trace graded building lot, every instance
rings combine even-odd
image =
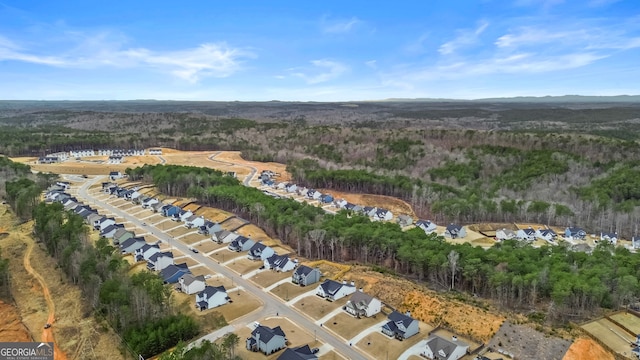
[[[228,220],[221,224],[223,228],[223,229],[227,230],[232,231],[241,226],[246,224],[246,221],[243,221],[243,220],[236,217]]]
[[[260,308],[262,305],[258,298],[242,290],[228,291],[232,288],[227,288],[228,295],[233,302],[220,306],[222,307],[215,308],[222,313],[226,321],[229,323]]]
[[[270,246],[277,243],[265,233],[262,229],[257,226],[253,224],[248,224],[235,231],[239,234],[246,237],[250,237],[256,241],[263,241],[265,245]]]
[[[333,350],[332,350],[320,356],[319,355],[319,360],[347,360],[342,356],[338,354],[338,353]]]
[[[384,314],[380,313],[375,318],[373,317],[368,318],[364,317],[359,319],[354,317],[343,311],[330,319],[323,324],[323,326],[331,330],[346,340],[351,339],[360,333],[384,319]]]
[[[190,234],[179,239],[180,241],[189,245],[193,245],[193,244],[204,240],[208,240],[206,239],[209,238],[204,235],[197,233],[193,233],[195,234]],[[200,249],[200,245],[202,244],[196,245],[196,247],[199,251]]]
[[[325,316],[334,310],[341,307],[345,305],[349,298],[349,295],[343,298],[333,302],[331,302],[314,294],[301,299],[293,305],[294,307],[310,316],[312,319],[318,320]]]
[[[459,342],[460,341],[465,343],[470,346],[469,347],[469,351],[473,351],[477,349],[481,344],[459,334],[455,334],[447,330],[443,329],[439,329],[437,330],[432,332],[432,335],[436,335],[444,339],[446,339],[450,340],[455,336],[457,337]]]
[[[230,265],[236,261],[243,258],[246,258],[247,254],[246,252],[239,252],[231,251],[226,248],[221,250],[214,253],[209,256],[209,258],[222,264],[223,263],[231,261],[229,260],[233,260],[235,261],[229,264]],[[227,243],[222,245],[228,245]]]
[[[228,249],[224,250],[220,250],[218,249],[227,248],[229,244],[219,244],[209,239],[209,240],[205,241],[199,245],[198,244],[198,249],[203,253],[208,253],[212,251],[219,250],[219,252],[229,251]]]
[[[291,278],[292,276],[292,272],[278,272],[270,270],[266,270],[256,274],[249,279],[252,281],[258,286],[265,288],[272,285],[277,282],[284,279]]]
[[[353,344],[370,355],[374,358],[379,359],[397,359],[406,350],[420,341],[427,338],[427,333],[433,329],[430,326],[421,322],[419,333],[409,338],[402,341],[389,337],[378,330],[366,336],[356,344]]]
[[[608,352],[599,344],[592,339],[587,337],[582,337],[575,340],[571,345],[562,360],[614,360],[614,355]],[[495,357],[490,357],[490,359],[498,359],[497,353]]]
[[[184,228],[184,223],[178,222],[173,222],[174,226],[170,228],[166,232],[169,236],[175,237],[188,234],[189,233],[194,231],[193,229],[189,229],[185,227]]]
[[[640,318],[632,313],[621,312],[608,316],[612,319],[636,334],[640,334]]]
[[[221,210],[208,207],[203,207],[195,213],[198,215],[203,216],[213,222],[221,223],[223,221],[234,215],[231,213]]]
[[[236,287],[236,283],[235,283],[233,278],[228,278],[221,275],[216,275],[218,276],[213,275],[215,276],[205,280],[205,281],[208,285],[216,287],[219,286],[224,286],[227,291]]]
[[[285,283],[280,285],[269,291],[273,294],[286,301],[288,301],[304,293],[313,291],[314,294],[309,296],[315,296],[315,291],[318,285],[311,285],[306,287],[297,285],[290,282]]]
[[[205,266],[196,266],[190,268],[192,275],[196,276],[205,275],[211,275],[211,276],[215,275],[213,271],[209,269]]]
[[[220,308],[204,311],[200,311],[195,308],[195,295],[188,295],[178,291],[173,291],[172,296],[177,308],[180,313],[186,314],[193,318],[200,326],[201,330],[201,334],[205,334],[224,326],[224,318],[221,312],[216,310],[222,309]]]
[[[601,319],[590,322],[581,326],[584,330],[588,332],[608,346],[616,352],[625,356],[631,357],[631,349],[630,344],[635,341],[635,337],[633,337],[624,330],[609,320],[603,318]]]
[[[234,262],[226,266],[241,275],[246,274],[259,268],[265,264],[261,261],[255,260],[250,260],[245,257],[244,258],[238,259]]]
[[[194,266],[200,263],[193,259],[189,256],[187,255],[183,257],[176,259],[174,256],[174,262],[177,263],[186,263],[190,269]]]

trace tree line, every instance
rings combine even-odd
[[[258,225],[270,235],[293,247],[299,255],[307,258],[374,265],[405,276],[426,282],[434,288],[450,288],[475,294],[492,299],[506,307],[514,309],[534,309],[542,303],[553,303],[547,309],[547,315],[554,321],[588,317],[601,308],[615,308],[632,303],[640,293],[640,286],[637,279],[640,274],[640,259],[626,249],[601,244],[590,254],[572,251],[567,244],[536,248],[514,241],[506,241],[486,250],[478,247],[450,244],[435,234],[426,235],[419,227],[403,232],[397,224],[382,222],[372,222],[366,217],[342,211],[335,215],[329,214],[317,207],[289,199],[275,199],[256,189],[239,185],[217,185],[206,188],[185,176],[170,189],[188,189],[184,192],[166,194],[172,196],[193,196],[202,204],[232,212]],[[157,165],[145,168],[144,175],[137,172],[138,176],[149,179],[162,178],[171,166]]]

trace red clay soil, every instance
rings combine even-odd
[[[29,243],[28,247],[23,260],[24,266],[28,273],[38,280],[42,289],[48,307],[49,313],[47,322],[52,325],[47,329],[43,329],[41,340],[43,342],[54,342],[54,356],[56,360],[66,360],[67,358],[65,354],[60,349],[55,341],[53,332],[53,328],[55,321],[55,307],[48,287],[42,276],[33,269],[30,262],[30,256],[33,249],[33,243]]]
[[[17,309],[11,305],[0,301],[0,342],[29,342],[33,341],[32,336],[22,322]]]
[[[590,338],[578,338],[571,346],[562,360],[614,360],[614,356],[608,352],[601,346]]]

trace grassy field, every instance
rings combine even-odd
[[[310,316],[312,319],[318,320],[330,313],[332,311],[345,305],[348,300],[348,296],[333,302],[331,302],[319,297],[314,294],[305,298],[301,299],[293,305],[294,307]]]
[[[280,285],[271,290],[271,293],[277,296],[286,301],[290,300],[306,292],[315,291],[316,287],[313,285],[305,287],[299,286],[295,284],[289,282]]]
[[[610,347],[619,354],[630,356],[630,343],[635,341],[635,337],[633,337],[621,328],[605,318],[597,320],[582,325],[581,327],[588,332]]]
[[[368,318],[362,318],[358,319],[344,312],[338,314],[324,323],[323,326],[328,328],[346,340],[351,339],[363,331],[384,319],[384,317],[381,313],[379,316]]]
[[[640,334],[640,318],[635,315],[631,313],[626,313],[622,312],[615,314],[611,315],[610,318],[616,321],[628,329],[637,334]]]

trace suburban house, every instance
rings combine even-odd
[[[302,196],[306,197],[308,193],[311,190],[304,187],[298,187],[298,189],[296,191],[297,194]]]
[[[121,164],[123,161],[123,157],[119,156],[113,156],[113,155],[108,157],[107,164]]]
[[[427,340],[425,348],[421,355],[428,359],[447,360],[457,360],[466,355],[470,345],[458,340],[456,336],[453,336],[451,340],[448,340],[436,335],[434,335]]]
[[[143,195],[135,189],[128,197],[128,201],[129,200],[135,203],[136,199],[137,199]]]
[[[247,338],[246,343],[246,348],[251,351],[256,352],[261,352],[268,356],[286,347],[286,337],[280,326],[273,328],[265,327],[267,326],[258,325],[251,333],[251,337]]]
[[[552,242],[556,239],[557,235],[552,229],[544,229],[538,228],[535,232],[535,236],[536,238],[544,240],[548,242]]]
[[[46,156],[44,157],[39,157],[38,162],[40,164],[48,164],[57,163],[62,161],[59,157],[55,156]]]
[[[186,219],[184,226],[187,228],[199,228],[204,225],[205,221],[204,216],[193,215]]]
[[[121,172],[117,171],[112,171],[109,173],[109,177],[112,181],[115,180],[119,179],[123,177],[123,174]]]
[[[462,238],[466,237],[466,231],[464,227],[463,226],[456,224],[452,223],[447,226],[445,231],[444,234],[445,237],[454,239],[458,238]]]
[[[158,199],[149,197],[150,198],[148,198],[142,202],[141,206],[144,208],[149,208],[154,205],[158,203],[159,201]]]
[[[339,208],[345,208],[345,206],[349,203],[344,199],[335,199],[333,203],[333,206]]]
[[[179,264],[172,264],[160,271],[160,276],[166,284],[174,284],[178,282],[180,278],[187,274],[191,273],[186,263]]]
[[[357,290],[353,281],[349,285],[345,280],[341,283],[333,280],[327,279],[323,283],[319,285],[316,291],[316,295],[326,299],[330,301],[335,301],[340,299],[346,296],[354,293]]]
[[[632,239],[632,248],[635,249],[640,249],[640,236],[633,236]]]
[[[205,280],[203,275],[195,276],[191,274],[187,274],[180,278],[178,282],[180,291],[188,295],[195,294],[204,290],[206,285]]]
[[[359,211],[362,211],[363,214],[369,217],[373,217],[375,216],[378,209],[375,207],[369,206],[365,206]]]
[[[496,239],[500,241],[515,239],[517,236],[515,231],[508,229],[504,228],[496,231]]]
[[[207,220],[206,220],[203,225],[199,226],[198,233],[204,235],[212,235],[217,231],[218,231],[222,229],[220,225],[218,223]]]
[[[322,194],[318,191],[314,189],[311,189],[307,192],[306,197],[313,200],[318,200],[321,198]]]
[[[136,261],[147,261],[155,254],[160,252],[160,249],[158,244],[144,244],[144,245],[135,251],[135,257]]]
[[[100,226],[99,225],[99,224],[102,218],[102,216],[96,213],[90,215],[85,219],[87,224],[95,229]]]
[[[95,228],[96,230],[100,230],[100,231],[104,230],[107,226],[115,224],[115,219],[113,218],[108,218],[103,216],[100,220]]]
[[[415,225],[420,228],[427,234],[429,234],[435,231],[437,227],[435,223],[434,223],[429,220],[418,220]]]
[[[564,236],[566,239],[573,240],[584,240],[586,237],[586,232],[582,229],[578,227],[566,227]]]
[[[285,187],[286,192],[291,193],[295,192],[297,189],[298,188],[296,184],[286,184]]]
[[[321,202],[327,204],[328,204],[332,203],[334,199],[332,195],[328,194],[323,194],[320,199]]]
[[[252,240],[246,237],[238,235],[229,245],[228,248],[229,250],[238,252],[247,251],[251,249],[255,244],[256,243]]]
[[[170,265],[174,264],[173,256],[172,252],[159,252],[154,254],[148,259],[147,264],[147,269],[154,271],[160,271],[164,269]]]
[[[70,187],[70,182],[66,181],[56,181],[56,185],[66,190],[68,190]]]
[[[261,242],[257,242],[249,250],[247,256],[249,260],[260,260],[264,261],[275,254],[275,252],[272,248],[265,245]]]
[[[291,260],[288,255],[277,255],[275,254],[270,257],[264,260],[264,265],[265,269],[270,269],[274,270],[278,272],[287,272],[293,270],[297,265],[297,260]]]
[[[606,241],[611,244],[616,245],[617,243],[618,237],[617,232],[601,232],[600,235],[600,241]]]
[[[397,222],[401,227],[405,227],[410,225],[413,224],[413,219],[411,216],[403,214],[402,214],[398,216],[397,221]]]
[[[388,315],[389,322],[388,322],[382,326],[382,332],[390,337],[394,337],[400,340],[406,339],[418,333],[419,331],[419,324],[417,320],[412,318],[409,313],[404,314],[394,311]]]
[[[148,150],[148,154],[151,155],[162,155],[162,149],[158,148],[152,148]]]
[[[297,267],[292,276],[292,282],[301,286],[305,286],[313,284],[319,281],[322,275],[319,268],[313,268],[303,265]]]
[[[112,238],[114,237],[117,230],[122,228],[123,230],[124,226],[123,224],[112,224],[107,226],[104,230],[100,231],[100,236],[103,237],[108,238]]]
[[[381,312],[382,306],[382,302],[378,299],[371,296],[365,293],[360,289],[354,293],[346,304],[343,308],[346,312],[358,318],[363,317],[371,317]]]
[[[189,210],[180,210],[179,212],[173,215],[171,220],[176,221],[185,222],[189,217],[193,215],[193,212]]]
[[[239,234],[231,232],[227,230],[223,230],[220,226],[220,230],[213,232],[211,237],[212,241],[216,242],[220,244],[225,243],[230,243],[240,236]]]
[[[535,240],[536,231],[532,228],[530,227],[523,229],[519,229],[516,234],[516,237],[518,240],[532,242]]]
[[[128,239],[121,243],[120,244],[120,248],[122,253],[125,254],[131,254],[135,253],[136,250],[140,248],[146,244],[146,242],[143,237],[133,237]]]
[[[151,197],[148,196],[140,193],[140,196],[134,198],[132,195],[132,202],[139,205],[143,203],[145,201]]]
[[[165,206],[165,204],[161,202],[157,202],[150,207],[153,212],[158,213],[160,212],[163,206]]]
[[[392,212],[386,209],[380,208],[378,208],[375,213],[373,217],[374,220],[381,221],[390,221],[393,217],[393,216]]]
[[[218,307],[227,303],[230,299],[224,286],[220,286],[216,287],[206,285],[203,290],[196,294],[196,308],[202,311]]]
[[[69,156],[74,158],[85,157],[95,156],[95,151],[92,149],[83,149],[81,150],[72,150],[69,152]]]
[[[179,207],[171,205],[165,205],[161,208],[161,212],[162,216],[168,217],[172,217],[172,221],[175,214],[176,214],[180,212],[181,210]]]
[[[126,240],[135,236],[134,232],[129,231],[124,228],[118,228],[115,233],[112,239],[113,246],[114,245],[118,245]]]
[[[311,349],[309,345],[305,345],[295,348],[287,348],[276,360],[317,360],[318,358],[315,351]]]

